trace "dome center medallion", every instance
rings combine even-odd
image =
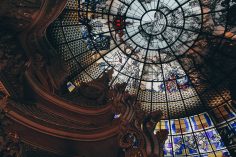
[[[151,10],[151,11],[146,12],[142,17],[141,22],[141,26],[144,31],[145,32],[150,35],[157,35],[162,33],[166,28],[167,24],[167,20],[165,15],[160,11]]]

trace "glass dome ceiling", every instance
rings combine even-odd
[[[165,146],[165,156],[227,156],[228,152],[226,148],[236,145],[236,118],[235,109],[231,104],[231,97],[227,86],[232,76],[236,76],[236,58],[231,48],[236,46],[236,21],[235,16],[229,16],[236,7],[234,0],[77,0],[68,0],[66,8],[47,30],[48,37],[58,53],[66,63],[70,72],[67,82],[67,91],[61,95],[66,99],[73,100],[78,93],[73,93],[81,82],[88,82],[94,79],[101,77],[103,73],[111,69],[115,72],[109,86],[119,83],[127,82],[126,90],[133,94],[137,95],[137,101],[141,101],[143,109],[147,112],[162,110],[164,114],[161,122],[157,125],[156,129],[168,129],[170,133]],[[221,137],[227,137],[223,144]]]
[[[228,101],[229,93],[226,88],[226,84],[222,83],[220,89],[221,94],[217,90],[218,87],[212,88],[216,83],[205,75],[211,71],[205,62],[210,54],[209,47],[213,47],[221,44],[223,40],[231,42],[236,39],[234,32],[234,27],[227,26],[226,19],[228,6],[225,1],[173,0],[107,0],[84,0],[80,1],[70,0],[61,16],[52,24],[48,31],[49,37],[57,50],[68,65],[70,72],[70,76],[67,83],[69,90],[73,90],[81,82],[88,82],[101,76],[103,72],[114,68],[113,78],[111,82],[111,86],[117,83],[127,82],[127,89],[131,93],[137,95],[137,100],[142,102],[144,111],[150,112],[154,110],[161,109],[164,114],[164,118],[170,118],[183,117],[203,112],[207,109],[218,105]],[[220,77],[221,73],[221,69],[214,74]],[[72,97],[68,93],[66,97]],[[213,100],[213,96],[218,99]]]

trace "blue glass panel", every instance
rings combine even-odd
[[[189,118],[184,118],[184,122],[186,123],[184,123],[186,128],[186,132],[190,132],[191,130],[190,123],[188,119]]]
[[[203,132],[198,132],[194,134],[196,139],[197,143],[200,153],[206,153],[210,151],[212,151],[211,146],[209,143],[209,142],[205,133]]]
[[[173,136],[173,144],[174,154],[177,155],[185,155],[186,154],[185,151],[185,147],[184,142],[181,136]]]
[[[172,156],[173,155],[172,144],[171,140],[171,136],[168,136],[168,138],[165,143],[164,148],[164,155],[167,156]]]
[[[189,121],[188,122],[187,118],[182,118],[181,117],[180,122],[182,133],[186,133],[191,131]]]
[[[230,123],[231,126],[234,132],[236,133],[236,121],[234,121]]]
[[[173,119],[172,121],[171,119],[170,124],[171,122],[172,135],[176,134],[176,127]]]
[[[169,121],[167,119],[165,122],[165,127],[170,133]]]
[[[208,130],[206,131],[207,137],[208,137],[213,149],[216,150],[222,149],[224,148],[224,144],[221,140],[221,138],[218,132],[214,129],[210,130]]]
[[[191,125],[192,123],[193,131],[199,130],[198,129],[198,127],[194,118],[194,116],[191,116],[190,119]]]
[[[198,153],[197,146],[196,142],[193,135],[192,134],[188,134],[183,136],[185,144],[186,149],[186,153],[189,154],[194,154]]]
[[[205,113],[204,116],[208,124],[208,126],[212,126],[213,124],[208,114]]]

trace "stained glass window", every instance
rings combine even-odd
[[[210,100],[211,94],[216,94],[206,87],[210,85],[203,86],[203,81],[206,82],[202,70],[197,68],[199,61],[203,61],[207,46],[209,46],[207,38],[220,40],[214,40],[214,44],[220,43],[222,39],[228,39],[226,33],[233,32],[231,27],[226,32],[222,34],[222,29],[225,30],[226,12],[227,5],[217,2],[209,1],[187,0],[171,0],[167,1],[161,0],[138,1],[132,0],[99,0],[95,1],[85,0],[69,0],[65,9],[62,14],[51,26],[48,30],[49,37],[53,42],[58,52],[67,63],[70,71],[70,76],[67,81],[75,85],[78,82],[87,82],[93,79],[100,77],[102,73],[110,69],[114,69],[113,77],[111,82],[111,86],[117,83],[128,82],[127,89],[129,92],[137,95],[139,101],[148,106],[143,105],[143,109],[149,112],[160,109],[164,112],[164,118],[176,118],[181,113],[182,117],[193,114],[196,109],[199,113],[204,111],[204,105],[210,105],[213,107],[225,101],[219,94],[212,100]],[[203,92],[201,88],[206,88],[207,92]],[[204,69],[205,63],[202,68]]]
[[[105,72],[113,68],[113,74],[110,86],[119,83],[127,83],[126,90],[137,96],[137,101],[141,102],[143,111],[149,112],[162,110],[163,116],[159,128],[170,130],[170,135],[165,145],[165,155],[188,156],[218,156],[227,155],[227,149],[236,144],[235,135],[236,126],[235,122],[236,110],[231,104],[231,98],[228,86],[231,74],[236,72],[236,67],[234,53],[236,46],[236,20],[233,14],[236,4],[235,0],[68,0],[66,8],[47,30],[49,40],[55,48],[57,53],[67,64],[69,71],[68,79],[65,86],[68,93],[61,93],[61,97],[71,100],[75,95],[74,90],[83,82],[87,82],[100,77]],[[225,146],[218,135],[227,136],[229,140],[224,140]]]
[[[167,140],[165,144],[164,153],[165,156],[200,156],[198,155],[205,156],[216,156],[220,154],[220,151],[222,156],[230,156],[230,154],[221,138],[221,137],[211,119],[207,113],[201,113],[203,114],[196,115],[189,117],[181,118],[177,119],[163,120],[156,125],[156,131],[162,129],[166,129],[170,132]]]

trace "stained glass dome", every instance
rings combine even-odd
[[[228,16],[236,5],[233,0],[77,0],[69,0],[63,12],[47,31],[49,40],[54,46],[57,52],[67,64],[70,73],[66,83],[67,87],[66,92],[62,93],[62,97],[72,101],[76,95],[73,91],[82,82],[87,82],[100,77],[105,72],[113,68],[113,74],[110,86],[119,83],[127,83],[126,90],[137,96],[137,101],[141,102],[144,111],[151,112],[159,109],[163,111],[163,120],[157,125],[156,129],[168,129],[170,133],[165,150],[165,156],[200,156],[206,156],[210,155],[215,156],[227,155],[228,151],[226,148],[227,142],[223,143],[219,134],[228,136],[232,131],[235,136],[235,110],[231,103],[231,98],[228,86],[231,74],[235,73],[236,65],[235,61],[236,55],[231,50],[235,47],[236,33],[236,25],[232,16]]]

